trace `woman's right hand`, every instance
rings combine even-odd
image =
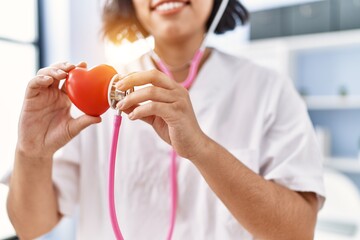
[[[39,70],[37,74],[29,83],[27,87],[19,122],[17,149],[17,153],[32,159],[50,158],[60,148],[68,142],[82,130],[92,124],[101,122],[101,118],[84,115],[75,119],[71,117],[70,112],[71,103],[65,91],[65,88],[59,89],[60,80],[65,79],[69,71],[75,68],[75,65],[68,63],[59,63]],[[86,67],[86,63],[80,63],[78,67]]]

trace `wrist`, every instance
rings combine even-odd
[[[196,149],[196,151],[188,158],[191,162],[196,163],[198,163],[202,161],[207,158],[207,156],[211,150],[214,144],[214,141],[209,137],[205,134],[203,133],[202,135],[197,142]]]
[[[53,184],[51,183],[52,173],[52,158],[43,156],[29,156],[28,154],[18,150],[16,150],[15,155],[15,159],[13,171],[10,182],[10,185],[17,184],[21,184],[19,185],[25,186],[30,183],[43,184],[43,186],[49,184]]]
[[[28,151],[21,147],[22,146],[17,146],[15,152],[15,159],[22,162],[24,161],[28,163],[35,164],[39,163],[40,164],[51,162],[51,160],[53,156],[53,154],[47,154],[43,153],[40,151],[37,153],[33,151]]]

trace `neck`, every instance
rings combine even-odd
[[[171,66],[180,66],[186,63],[191,60],[197,50],[199,49],[204,37],[204,33],[199,31],[195,36],[189,37],[186,40],[182,39],[177,40],[157,39],[155,41],[155,51],[163,61]]]
[[[184,41],[180,40],[176,41],[170,41],[159,39],[155,39],[155,51],[165,64],[169,65],[169,70],[174,69],[179,69],[172,71],[172,73],[176,81],[180,82],[184,81],[187,76],[189,68],[188,68],[187,64],[190,63],[196,52],[200,47],[203,41],[204,36],[205,35],[201,32],[196,35],[191,37]]]

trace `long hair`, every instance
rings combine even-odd
[[[137,40],[136,33],[139,30],[143,36],[147,37],[149,34],[140,23],[136,16],[132,0],[107,0],[104,6],[102,14],[102,20],[103,24],[102,29],[104,36],[114,43],[120,42],[124,39],[131,41]],[[237,0],[230,0],[223,15],[215,31],[216,34],[221,34],[234,29],[239,25],[244,24],[249,20],[249,13],[245,7]],[[219,8],[222,0],[214,0],[213,8],[210,16],[206,24],[207,30],[215,16],[217,11]]]

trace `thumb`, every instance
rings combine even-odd
[[[78,134],[84,129],[89,126],[93,124],[100,123],[101,121],[101,117],[95,117],[87,115],[83,115],[75,119],[72,119],[69,123],[68,131],[71,138],[75,137]]]

